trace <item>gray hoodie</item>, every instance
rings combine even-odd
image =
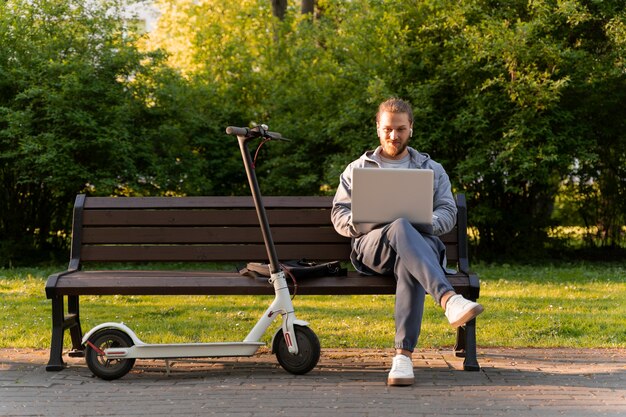
[[[451,189],[449,178],[442,166],[430,158],[428,154],[421,153],[408,146],[410,157],[410,168],[432,169],[434,174],[433,228],[432,233],[437,236],[444,234],[452,230],[456,222],[457,209]],[[358,159],[349,164],[340,176],[340,182],[333,201],[331,216],[334,227],[339,234],[348,237],[355,238],[365,233],[362,229],[356,230],[352,222],[351,204],[352,182],[352,172],[354,167],[380,167],[382,162],[380,156],[381,148],[380,146],[373,151],[367,151]]]

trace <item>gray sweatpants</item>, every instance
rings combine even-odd
[[[395,303],[395,324],[396,328],[395,349],[414,350],[420,333],[424,307],[425,293],[430,294],[439,304],[442,296],[453,288],[446,278],[441,262],[445,247],[439,239],[430,235],[423,235],[405,219],[399,219],[381,228],[376,229],[356,239],[353,248],[353,260],[358,264],[354,266],[365,272],[395,276],[397,283]]]

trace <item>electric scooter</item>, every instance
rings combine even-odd
[[[85,356],[87,365],[94,375],[106,380],[112,380],[123,377],[133,368],[136,359],[165,359],[169,367],[168,359],[175,358],[228,357],[253,356],[264,343],[259,341],[278,314],[282,317],[281,327],[274,335],[272,342],[272,350],[281,366],[287,371],[294,374],[304,374],[315,368],[320,356],[320,343],[315,333],[308,327],[308,323],[297,319],[295,313],[285,274],[280,266],[271,233],[248,144],[253,139],[261,138],[265,141],[270,140],[287,140],[278,133],[268,131],[267,125],[260,125],[253,128],[227,127],[226,133],[237,137],[244,165],[259,221],[268,256],[271,276],[268,281],[274,287],[275,295],[274,300],[242,342],[207,343],[153,344],[144,343],[131,329],[122,323],[109,322],[98,325],[84,335],[82,342],[85,346]]]

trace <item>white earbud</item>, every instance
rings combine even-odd
[[[411,127],[410,132],[410,136],[411,138],[413,134],[413,130]]]

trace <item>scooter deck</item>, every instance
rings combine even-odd
[[[266,344],[261,342],[227,342],[223,343],[196,343],[174,344],[139,344],[124,348],[111,348],[105,349],[105,356],[110,359],[121,358],[136,358],[153,359],[176,358],[224,357],[243,356],[251,356],[256,353],[259,348]]]

